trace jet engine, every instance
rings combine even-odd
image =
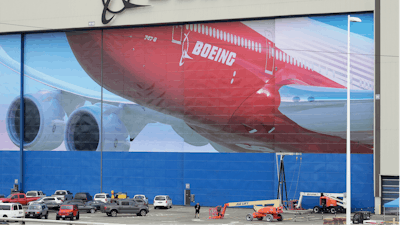
[[[34,94],[28,94],[24,95],[24,149],[33,150],[51,150],[56,148],[61,145],[64,137],[64,133],[65,121],[64,123],[65,112],[62,107],[60,101],[61,96],[59,91],[41,91]],[[16,97],[11,103],[6,115],[6,129],[11,140],[16,146],[20,147],[20,125],[21,121],[20,114],[20,105],[21,101],[20,97]]]
[[[130,136],[128,131],[123,122],[120,120],[119,115],[121,111],[121,108],[113,105],[103,104],[103,114],[101,111],[101,104],[99,103],[94,105],[81,107],[76,110],[70,115],[66,125],[65,134],[65,145],[67,150],[72,151],[100,151],[102,147],[104,151],[128,151],[130,147]],[[100,128],[103,123],[103,129]],[[103,122],[101,119],[103,115]]]

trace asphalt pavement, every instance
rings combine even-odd
[[[138,216],[134,214],[118,214],[117,217],[108,217],[105,213],[97,212],[92,214],[90,213],[81,212],[79,222],[87,222],[102,225],[115,225],[138,224],[154,224],[161,225],[184,224],[213,224],[246,225],[267,224],[271,225],[286,224],[294,224],[298,225],[313,224],[323,224],[324,219],[332,219],[335,217],[340,217],[344,218],[346,214],[320,214],[306,213],[301,215],[297,215],[292,213],[283,213],[283,221],[280,222],[275,220],[270,222],[263,220],[260,221],[256,219],[252,221],[247,221],[245,216],[249,213],[253,213],[253,210],[249,208],[227,208],[224,219],[209,219],[209,207],[202,207],[200,213],[200,218],[194,218],[194,207],[190,206],[174,206],[169,209],[155,209],[150,205],[150,212],[145,216]],[[56,215],[56,211],[51,211],[48,219],[50,223],[41,222],[39,219],[35,222],[26,222],[26,225],[37,225],[42,224],[51,225],[50,220],[55,220]],[[388,223],[392,224],[392,219],[396,217],[394,214],[390,216],[386,216],[385,219]],[[383,216],[379,215],[373,215],[371,219],[378,220],[383,220]],[[73,220],[71,224],[78,221]],[[13,225],[18,223],[9,223]],[[67,218],[65,222],[69,221]]]

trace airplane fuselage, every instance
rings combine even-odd
[[[274,42],[240,22],[192,24],[186,25],[115,29],[101,31],[67,32],[68,41],[78,61],[93,80],[115,94],[157,111],[183,119],[195,131],[210,140],[236,151],[246,151],[277,152],[281,151],[325,153],[344,153],[346,149],[344,138],[323,134],[303,128],[283,114],[278,109],[281,104],[280,88],[286,85],[297,85],[333,88],[346,88],[338,83],[314,71],[300,59],[293,58],[275,46]],[[352,153],[372,153],[371,145],[352,142]]]

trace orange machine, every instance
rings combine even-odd
[[[325,212],[329,212],[333,214],[337,213],[344,213],[346,210],[346,202],[347,202],[345,193],[331,193],[311,192],[300,192],[300,197],[297,205],[296,208],[300,208],[302,202],[303,196],[308,196],[319,197],[320,199],[319,205],[314,207],[313,209],[314,213]]]
[[[320,199],[320,205],[325,205],[327,207],[336,207],[337,205],[337,201],[327,196],[321,196]]]
[[[211,208],[209,211],[209,219],[223,219],[226,211],[226,207],[232,207],[253,206],[254,212],[253,214],[249,214],[245,217],[248,221],[252,221],[254,217],[261,221],[265,217],[266,221],[270,222],[274,219],[279,220],[277,221],[282,221],[283,219],[282,215],[281,215],[283,207],[278,205],[280,205],[280,199],[274,200],[262,200],[258,201],[238,202],[226,203],[223,207],[219,206],[215,208]]]

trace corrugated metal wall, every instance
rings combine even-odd
[[[227,202],[276,198],[277,178],[275,154],[261,153],[141,153],[103,152],[103,191],[108,193],[112,190],[126,192],[131,198],[135,194],[144,194],[148,196],[151,204],[155,195],[162,194],[170,194],[174,204],[183,205],[183,194],[186,182],[190,184],[192,194],[196,194],[196,200],[205,206],[214,206],[223,204]],[[74,193],[85,191],[94,194],[100,192],[100,152],[28,151],[24,153],[24,190],[43,190],[48,196],[58,189],[67,189]],[[333,192],[340,193],[345,192],[345,154],[304,154],[300,156],[285,156],[285,165],[288,195],[289,199],[298,198],[300,191],[307,192]],[[373,187],[373,155],[356,154],[352,156],[352,210],[371,210],[374,204]],[[8,194],[14,182],[19,177],[19,152],[0,151],[1,193]],[[303,205],[308,208],[318,204],[318,198],[305,197]]]

